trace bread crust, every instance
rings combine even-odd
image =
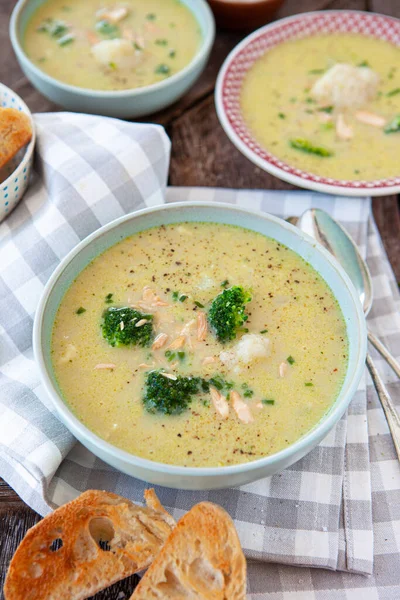
[[[175,524],[174,519],[163,509],[153,489],[145,494],[151,505],[159,507],[155,510],[152,506],[141,507],[115,494],[96,490],[89,490],[74,500],[62,506],[46,517],[28,531],[14,555],[7,574],[4,588],[5,600],[83,600],[114,583],[149,566],[168,537]],[[58,550],[56,540],[62,540],[62,545]]]
[[[32,125],[29,116],[21,111],[11,108],[0,108],[0,169],[13,158],[21,148],[22,148],[32,139]]]
[[[157,557],[148,570],[132,595],[131,600],[244,600],[246,596],[246,563],[234,524],[224,509],[212,503],[204,502],[196,505],[185,515],[181,518]]]

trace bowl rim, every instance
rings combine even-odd
[[[226,74],[229,68],[243,48],[244,48],[256,38],[275,29],[283,24],[306,19],[321,15],[361,15],[367,18],[373,19],[377,17],[400,24],[400,19],[375,12],[367,12],[360,10],[342,9],[311,11],[289,16],[266,24],[248,35],[232,49],[225,59],[219,71],[216,82],[214,97],[216,112],[220,123],[226,135],[241,153],[254,164],[265,171],[284,181],[300,187],[324,193],[357,197],[364,196],[380,196],[400,193],[400,184],[387,184],[380,186],[368,187],[368,183],[390,180],[386,178],[379,180],[372,180],[364,185],[346,187],[345,180],[337,180],[333,183],[319,182],[287,171],[275,165],[268,160],[259,156],[242,141],[232,126],[225,111],[223,101],[223,92]],[[307,175],[317,176],[310,171],[305,171]],[[364,180],[351,180],[353,184]],[[292,163],[284,163],[290,168]],[[309,35],[311,37],[319,32],[315,32]]]
[[[207,23],[201,44],[196,53],[190,62],[178,72],[163,80],[150,85],[122,90],[94,90],[90,88],[80,87],[63,82],[49,75],[34,64],[24,50],[17,31],[17,26],[22,12],[32,0],[18,0],[12,12],[9,27],[9,34],[14,51],[19,61],[22,63],[26,61],[35,75],[43,80],[48,84],[60,88],[65,92],[98,98],[100,99],[121,98],[136,96],[140,96],[150,92],[157,92],[162,90],[184,78],[189,73],[200,67],[202,62],[208,55],[211,50],[215,36],[215,22],[213,14],[209,5],[205,0],[195,0],[206,19]],[[191,8],[190,2],[186,5],[199,25],[198,19]]]
[[[235,205],[229,205],[220,202],[198,201],[185,203],[185,207],[218,208],[234,213],[255,216],[289,230],[318,251],[336,272],[340,277],[352,301],[356,312],[359,336],[358,354],[352,370],[352,376],[349,382],[347,393],[338,403],[337,399],[326,415],[307,433],[291,445],[276,453],[256,460],[229,466],[213,467],[187,467],[154,461],[140,457],[119,448],[103,439],[89,429],[73,414],[53,384],[46,367],[42,342],[43,322],[49,296],[63,272],[74,258],[85,248],[97,239],[111,230],[116,229],[122,224],[148,214],[169,211],[180,211],[182,203],[178,202],[142,209],[118,218],[105,225],[91,234],[74,247],[60,263],[50,277],[43,291],[36,311],[33,329],[33,345],[34,355],[45,390],[63,421],[72,433],[79,432],[76,437],[87,442],[104,456],[112,455],[113,460],[153,472],[162,472],[169,476],[216,477],[254,471],[276,464],[292,456],[305,450],[316,437],[323,439],[343,414],[355,393],[364,370],[367,347],[367,334],[365,318],[357,293],[350,279],[341,266],[331,254],[306,233],[280,218],[259,210],[251,210]]]
[[[0,93],[6,91],[17,98],[23,109],[23,112],[28,115],[31,123],[32,133],[32,137],[29,143],[26,148],[24,155],[21,161],[4,181],[0,182],[0,188],[3,189],[9,185],[15,176],[16,172],[21,170],[21,168],[26,167],[31,158],[33,154],[36,141],[36,130],[35,125],[32,114],[30,110],[26,104],[19,95],[10,88],[2,83],[0,83]],[[20,199],[22,199],[22,195]]]

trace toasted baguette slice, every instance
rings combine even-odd
[[[4,587],[5,600],[82,600],[118,581],[149,566],[168,537],[175,524],[174,520],[162,507],[152,489],[145,492],[147,507],[141,507],[122,497],[102,491],[90,490],[55,511],[29,530],[17,550],[10,564]]]
[[[228,514],[220,507],[207,501],[196,505],[185,515],[181,518],[157,557],[142,579],[132,595],[131,600],[244,600],[246,596],[246,563],[234,525]]]
[[[30,118],[24,112],[11,108],[0,108],[0,168],[12,159],[18,151],[30,141],[32,137],[32,128]]]

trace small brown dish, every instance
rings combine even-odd
[[[258,28],[270,21],[282,4],[284,0],[208,0],[214,14],[218,26],[225,29],[238,30],[250,30]]]

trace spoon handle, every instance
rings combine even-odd
[[[379,352],[391,367],[398,377],[400,378],[400,365],[398,361],[394,357],[380,340],[370,331],[368,331],[368,339],[371,343]]]
[[[400,418],[387,389],[383,381],[376,368],[371,356],[367,353],[366,361],[368,369],[370,373],[380,401],[386,417],[387,422],[389,426],[399,461],[400,459]]]

